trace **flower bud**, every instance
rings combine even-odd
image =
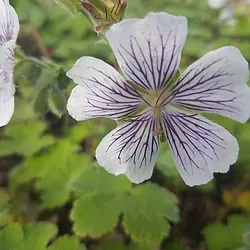
[[[127,6],[127,0],[82,0],[81,3],[83,10],[85,14],[88,18],[97,33],[101,32],[104,28],[107,28],[113,24],[122,20],[125,11]]]

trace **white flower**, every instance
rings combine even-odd
[[[14,99],[15,87],[13,81],[13,72],[15,63],[14,52],[15,45],[17,37],[19,30],[19,23],[17,15],[13,7],[9,4],[9,0],[0,0],[0,127],[6,125],[12,117],[14,110]]]
[[[89,57],[81,57],[67,74],[77,85],[73,90],[68,102],[67,108],[71,116],[77,120],[84,120],[97,117],[107,117],[118,121],[118,127],[109,133],[101,142],[96,151],[96,157],[99,164],[104,167],[107,171],[116,175],[125,174],[133,183],[139,183],[151,177],[159,149],[161,139],[168,141],[174,157],[178,171],[186,184],[192,186],[206,183],[212,179],[215,172],[228,172],[229,166],[237,160],[239,147],[235,138],[225,129],[200,115],[201,112],[216,113],[243,123],[247,121],[250,115],[250,89],[246,84],[249,78],[248,65],[239,50],[234,47],[224,47],[209,53],[187,68],[185,72],[178,77],[178,69],[182,51],[187,35],[187,21],[185,17],[178,17],[163,13],[150,13],[143,19],[134,19],[126,20],[112,26],[106,35],[120,67],[127,80],[113,68],[101,60]]]

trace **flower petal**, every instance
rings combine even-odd
[[[150,13],[143,19],[129,19],[113,25],[106,34],[106,36],[115,55],[121,69],[129,80],[148,90],[156,90],[162,88],[168,81],[174,77],[178,69],[182,49],[186,39],[187,33],[187,21],[185,17],[179,17],[170,15],[166,13]]]
[[[100,143],[96,151],[96,156],[98,163],[102,166],[109,172],[116,175],[123,174],[129,178],[131,182],[139,183],[151,177],[156,160],[159,148],[159,136],[155,135],[156,127],[156,122],[151,113],[145,113],[134,119],[119,126],[108,134]]]
[[[0,46],[0,127],[5,125],[8,123],[12,116],[14,111],[14,99],[15,87],[13,81],[13,71],[15,63],[14,53],[14,49],[15,41],[10,41],[5,43],[1,48]]]
[[[12,82],[13,70],[14,70],[15,62],[14,50],[15,46],[15,41],[13,40],[11,40],[5,43],[4,43],[2,47],[0,47],[0,87],[2,87],[2,82]]]
[[[14,112],[14,96],[8,100],[6,100],[0,99],[0,127],[4,126],[9,123],[10,120]]]
[[[74,80],[75,83],[79,85],[73,89],[73,90],[68,101],[67,109],[72,117],[77,120],[83,120],[98,117],[106,117],[114,119],[121,119],[136,111],[141,101],[136,91],[126,82],[124,80],[116,70],[101,60],[90,57],[81,57],[76,63],[71,70],[67,72],[67,76]]]
[[[220,126],[196,114],[185,113],[185,112],[175,109],[169,109],[163,118],[162,126],[166,134],[166,137],[172,151],[176,164],[178,170],[185,183],[190,186],[204,184],[210,181],[213,177],[213,173],[220,172],[225,173],[229,170],[229,166],[236,162],[238,155],[239,146],[235,138],[226,130]]]
[[[182,74],[172,92],[174,102],[179,104],[185,108],[189,108],[193,110],[219,114],[225,116],[243,123],[249,119],[250,113],[250,89],[246,84],[249,79],[249,75],[248,64],[238,49],[233,47],[223,47],[223,48],[210,52],[193,64]]]
[[[16,41],[19,30],[19,22],[18,17],[13,7],[9,4],[9,0],[0,0],[0,46],[1,46],[6,42],[10,40],[12,40]]]

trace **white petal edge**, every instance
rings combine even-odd
[[[177,169],[185,183],[190,186],[205,184],[213,179],[213,173],[225,173],[229,171],[229,166],[235,163],[238,157],[239,146],[235,137],[222,127],[197,114],[191,114],[170,107],[164,117],[164,121],[162,123],[167,139],[174,157]]]
[[[219,114],[235,120],[242,123],[246,122],[250,116],[250,89],[247,85],[249,78],[249,73],[248,64],[242,55],[239,49],[231,46],[227,46],[210,52],[187,68],[178,80],[172,91],[173,101],[178,104],[186,108],[197,111]]]
[[[73,80],[77,85],[72,91],[67,106],[69,114],[76,120],[84,120],[97,117],[105,117],[113,119],[120,119],[136,111],[141,101],[137,93],[123,78],[113,67],[98,59],[90,57],[81,57],[75,64],[72,69],[67,72],[67,76]]]
[[[8,124],[14,112],[14,95],[10,100],[6,100],[0,99],[0,127],[4,126]]]
[[[14,110],[14,99],[15,87],[13,83],[13,71],[15,63],[14,53],[14,49],[15,41],[12,40],[7,42],[1,47],[0,48],[0,127],[6,125],[10,120],[13,114]]]
[[[96,158],[99,164],[109,172],[115,175],[123,174],[127,176],[132,183],[140,183],[148,179],[152,176],[153,169],[155,165],[159,149],[159,140],[158,136],[154,135],[155,125],[154,118],[149,114],[143,114],[135,120],[127,122],[119,126],[103,138],[96,150]]]
[[[13,81],[13,74],[15,63],[14,50],[15,42],[16,41],[12,40],[7,42],[1,47],[0,48],[0,100],[4,100],[7,101],[11,99],[14,95],[15,91],[15,87]]]
[[[14,40],[10,40],[2,45],[0,48],[0,88],[4,87],[3,86],[3,81],[8,82],[12,82],[12,78],[15,64],[15,58],[14,54],[15,42]],[[3,79],[4,76],[4,81]]]
[[[1,46],[6,42],[10,40],[12,40],[16,41],[20,27],[18,17],[16,12],[12,6],[10,5],[8,0],[0,0],[0,46]]]
[[[179,66],[181,54],[187,35],[187,18],[180,16],[173,16],[163,12],[161,13],[149,13],[144,19],[131,19],[125,20],[113,25],[106,33],[106,37],[115,55],[121,69],[129,80],[148,90],[155,90],[160,89],[175,76]]]

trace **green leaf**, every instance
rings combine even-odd
[[[6,224],[7,224],[9,215],[9,205],[8,196],[2,192],[0,192],[0,226],[2,226]]]
[[[174,162],[172,154],[167,143],[162,143],[158,156],[157,163],[157,167],[164,175],[168,177],[172,177],[179,176],[177,169]]]
[[[68,134],[68,138],[74,142],[79,143],[83,141],[85,139],[90,135],[90,132],[92,135],[92,131],[94,127],[93,121],[89,120],[85,120],[87,121],[82,121],[77,123],[69,132]]]
[[[30,103],[24,97],[16,96],[15,97],[15,111],[13,116],[11,120],[11,123],[18,123],[23,122],[29,120],[34,120],[36,117],[34,110]]]
[[[89,235],[94,237],[98,237],[107,232],[111,231],[116,225],[118,221],[119,216],[124,206],[124,201],[125,197],[120,193],[116,193],[104,194],[99,193],[97,194],[92,194],[86,195],[75,202],[71,215],[71,219],[75,221],[74,225],[74,229],[78,235],[84,236],[85,235]]]
[[[134,241],[142,244],[149,245],[156,245],[160,243],[169,233],[170,227],[168,220],[176,222],[179,218],[179,212],[177,206],[177,197],[171,193],[166,189],[151,183],[145,183],[147,184],[136,186],[138,187],[134,188],[132,193],[128,200],[129,204],[125,207],[124,216],[124,220],[123,224],[125,229],[127,233],[129,233]]]
[[[78,196],[89,194],[107,193],[108,194],[116,192],[118,193],[127,192],[131,189],[131,184],[129,180],[123,175],[116,176],[108,173],[108,172],[101,167],[97,166],[99,167],[92,168],[87,171],[86,171],[78,178],[72,184],[72,188]]]
[[[50,91],[50,88],[48,87],[44,87],[46,88],[41,89],[37,95],[35,100],[34,103],[34,109],[35,113],[41,116],[43,116],[48,112],[49,108],[48,100]]]
[[[58,81],[58,88],[61,90],[66,90],[68,87],[70,83],[70,79],[66,76],[66,73],[64,69],[62,68],[60,68],[60,69],[57,81]]]
[[[55,83],[57,78],[59,74],[59,69],[55,67],[50,67],[48,68],[42,68],[41,72],[38,79],[37,80],[35,84],[34,89],[33,95],[36,97],[40,92],[42,89],[47,88]]]
[[[50,97],[49,102],[49,106],[51,111],[60,118],[66,111],[66,107],[67,99],[66,101],[65,91],[56,87],[57,86],[53,86]]]
[[[14,154],[22,155],[27,157],[32,155],[38,152],[43,148],[47,147],[52,144],[53,144],[55,140],[52,136],[48,135],[43,135],[46,129],[46,125],[45,122],[39,121],[28,121],[23,123],[15,124],[10,124],[5,128],[4,133],[8,138],[0,140],[0,156],[8,156]]]
[[[29,223],[24,226],[23,231],[21,225],[15,224],[9,225],[0,232],[0,242],[1,250],[23,250],[32,249],[41,250],[45,250],[48,243],[50,239],[56,235],[57,229],[55,225],[47,223]]]
[[[101,168],[91,169],[85,172],[73,183],[72,187],[73,189],[79,197],[74,204],[71,214],[71,218],[74,222],[74,229],[78,235],[83,236],[90,235],[96,237],[98,237],[107,232],[111,231],[116,225],[121,212],[126,203],[126,196],[131,187],[130,182],[123,176],[116,176],[109,174]]]
[[[87,155],[83,154],[78,154],[79,146],[66,139],[60,141],[55,145],[47,150],[48,152],[29,158],[18,171],[15,171],[12,177],[12,182],[16,183],[16,189],[18,189],[20,185],[34,181],[36,189],[41,193],[41,197],[45,207],[51,208],[54,207],[61,206],[67,202],[70,198],[71,190],[71,182],[75,180],[85,169],[90,167],[92,163]]]
[[[177,197],[164,188],[148,183],[131,188],[131,184],[125,176],[117,176],[111,175],[101,168],[97,168],[86,171],[72,184],[72,188],[79,198],[75,202],[71,214],[71,218],[74,223],[74,229],[79,236],[91,236],[98,237],[105,233],[110,232],[117,224],[120,215],[124,212],[124,219],[123,224],[126,231],[131,236],[134,241],[144,245],[158,245],[162,239],[168,235],[170,226],[168,221],[176,222],[179,218],[179,212],[177,206]]]
[[[203,234],[205,237],[208,247],[209,250],[223,250],[225,249],[230,250],[234,250],[242,245],[242,236],[245,231],[245,228],[247,224],[249,224],[250,220],[242,216],[238,215],[233,215],[229,217],[227,225],[222,224],[218,222],[212,223],[211,223],[203,230]]]
[[[63,236],[56,240],[52,245],[47,248],[49,242],[57,233],[57,227],[53,224],[41,222],[39,223],[32,222],[24,225],[23,230],[20,224],[13,224],[9,225],[0,232],[0,242],[1,250],[47,250],[45,249],[52,250],[85,250],[86,248],[80,244],[76,237]]]
[[[67,235],[66,235],[59,238],[49,247],[48,246],[48,250],[86,250],[85,246],[80,244],[78,238],[74,236],[71,237]]]
[[[45,63],[46,63],[51,66],[47,68],[42,68],[40,75],[34,87],[34,93],[33,91],[34,101],[34,111],[38,114],[42,116],[43,116],[48,112],[49,108],[53,107],[53,111],[55,110],[59,112],[61,111],[62,107],[59,107],[58,98],[58,96],[56,100],[56,95],[61,97],[61,93],[54,93],[56,88],[57,80],[60,70],[57,65],[52,62],[48,60],[44,59]],[[58,111],[57,108],[61,108]],[[63,100],[65,103],[66,101],[67,100]],[[63,101],[61,100],[59,101],[61,102]],[[65,110],[65,106],[64,104],[64,108]],[[59,104],[62,105],[61,103]]]

